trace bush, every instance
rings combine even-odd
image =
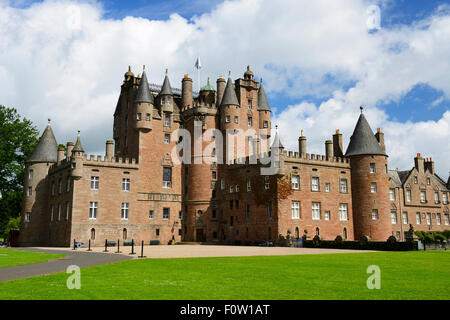
[[[309,240],[303,242],[303,247],[308,248],[320,248],[341,249],[364,250],[390,251],[409,251],[418,250],[418,246],[417,242],[377,242],[371,241],[367,242],[355,241],[345,241],[341,242],[331,241],[324,241],[316,242]]]

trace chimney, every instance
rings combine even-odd
[[[325,143],[325,150],[326,158],[327,160],[333,157],[333,142],[331,140],[327,140]]]
[[[59,148],[58,146],[57,155],[57,163],[60,164],[64,158],[64,156],[65,148],[61,146]]]
[[[224,78],[222,77],[220,77],[217,81],[217,95],[216,106],[219,107],[221,103],[224,93],[226,85],[226,82]]]
[[[301,132],[301,136],[299,138],[299,151],[300,157],[306,157],[307,150],[307,146],[306,144],[307,140],[305,136],[303,134],[303,129]]]
[[[72,142],[67,142],[67,149],[66,158],[69,159],[70,159],[72,155],[72,151],[74,147],[74,143]]]
[[[425,160],[422,158],[420,153],[418,153],[414,160],[415,160],[415,167],[419,172],[423,172],[425,168]]]
[[[424,169],[429,171],[431,174],[435,174],[435,166],[433,161],[431,157],[429,160],[428,158],[426,162],[425,160]]]
[[[106,140],[106,152],[105,157],[107,161],[111,161],[111,160],[113,156],[114,142],[112,140],[108,140],[107,142]]]
[[[343,157],[343,150],[342,135],[339,130],[336,130],[336,134],[333,135],[333,146],[334,156],[337,157]]]
[[[193,106],[193,96],[192,87],[193,83],[191,77],[190,79],[186,73],[182,81],[182,104],[183,108],[192,108]]]
[[[386,151],[384,140],[384,134],[381,130],[381,128],[378,128],[378,130],[375,136],[383,152],[387,152]]]

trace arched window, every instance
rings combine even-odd
[[[295,236],[298,240],[299,238],[299,229],[300,228],[296,227],[295,232]]]
[[[318,227],[316,229],[316,236],[319,236],[320,235],[320,231]]]
[[[95,230],[93,227],[91,230],[91,240],[95,240]]]
[[[123,240],[127,240],[127,230],[125,227],[123,230]]]
[[[344,239],[347,240],[347,230],[345,227],[343,231]]]

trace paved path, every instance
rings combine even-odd
[[[65,271],[68,266],[75,265],[79,266],[80,268],[111,263],[131,259],[129,256],[117,254],[116,255],[105,253],[80,251],[80,250],[75,251],[68,249],[53,249],[31,248],[18,248],[12,250],[23,250],[37,252],[65,254],[68,256],[62,258],[42,263],[19,266],[0,269],[0,282],[29,277],[60,272]]]

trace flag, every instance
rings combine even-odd
[[[200,57],[198,57],[195,63],[195,66],[197,69],[201,69],[202,68],[200,60]]]

